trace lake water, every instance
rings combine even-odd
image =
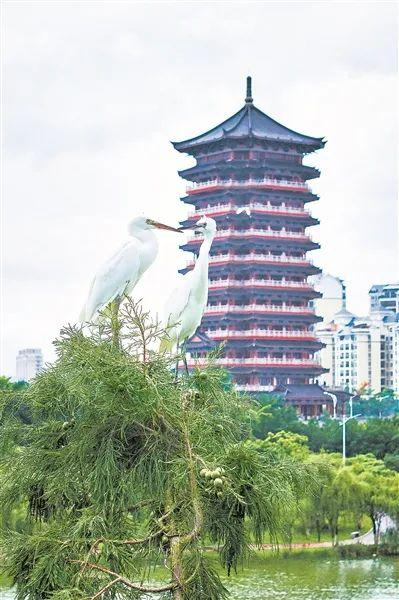
[[[268,557],[270,558],[257,558],[251,561],[243,571],[224,581],[231,593],[231,600],[379,600],[393,600],[399,597],[399,559],[391,558],[341,560],[314,558],[291,558],[287,559]],[[12,591],[0,591],[0,600],[13,600]]]
[[[226,586],[231,592],[231,599],[238,600],[289,600],[392,600],[399,597],[399,560],[394,558],[341,560],[327,559],[305,559],[301,558],[277,559],[270,558],[266,560],[257,559],[249,564],[245,571],[233,576],[230,581],[226,580]]]

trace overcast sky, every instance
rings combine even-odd
[[[184,182],[178,179],[177,170],[192,164],[190,159],[175,152],[169,141],[189,138],[219,123],[243,106],[246,76],[252,74],[255,105],[288,127],[309,135],[328,138],[327,146],[307,160],[321,170],[321,178],[310,183],[322,200],[309,206],[322,224],[312,229],[312,236],[322,248],[311,256],[321,268],[346,280],[349,309],[358,314],[368,310],[368,290],[372,284],[398,280],[397,241],[397,11],[395,2],[177,2],[3,2],[4,74],[2,91],[4,135],[2,198],[4,220],[3,373],[14,376],[17,349],[41,346],[48,361],[53,357],[51,342],[63,323],[76,321],[95,268],[124,241],[127,220],[143,211],[152,218],[175,224],[187,213],[179,198],[184,195]],[[135,292],[154,311],[159,309],[186,257],[177,249],[178,235],[160,232],[160,255]]]

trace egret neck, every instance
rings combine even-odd
[[[203,299],[204,290],[207,295],[208,287],[208,277],[209,257],[209,253],[212,245],[213,237],[211,238],[205,238],[202,243],[200,248],[198,257],[195,264],[194,271],[194,277],[195,283],[192,291],[197,300]]]
[[[131,226],[129,230],[130,235],[136,239],[140,244],[141,248],[140,259],[140,274],[144,273],[147,269],[154,261],[158,252],[158,240],[153,230],[149,229],[142,229]]]

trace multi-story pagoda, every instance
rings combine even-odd
[[[204,214],[216,220],[218,229],[211,251],[209,275],[209,301],[199,330],[214,342],[225,342],[219,363],[229,370],[238,389],[250,391],[269,391],[282,384],[309,384],[324,371],[313,356],[322,346],[313,333],[313,325],[321,319],[315,315],[310,301],[319,296],[308,281],[308,276],[321,272],[307,256],[307,252],[320,247],[307,234],[306,229],[319,223],[305,207],[319,198],[310,191],[307,181],[320,176],[318,169],[303,165],[303,157],[323,147],[325,143],[322,139],[302,135],[280,124],[254,106],[251,91],[251,78],[248,77],[245,104],[236,114],[207,132],[185,141],[173,143],[175,149],[196,158],[196,165],[178,173],[189,182],[186,195],[182,200],[194,208],[183,225],[191,224]],[[205,351],[203,334],[200,341],[194,338],[187,346],[191,356],[188,365],[200,362]],[[194,257],[181,272],[185,273],[193,267],[202,239],[200,235],[191,237],[181,248],[193,253]]]

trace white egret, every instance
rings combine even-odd
[[[208,293],[208,276],[209,254],[216,231],[216,223],[212,218],[202,217],[196,224],[194,228],[196,232],[201,232],[204,237],[194,268],[188,273],[180,278],[177,286],[166,303],[165,312],[165,320],[167,332],[161,342],[160,350],[170,350],[182,348],[186,342],[195,332],[201,321],[207,303]]]
[[[99,269],[92,282],[86,302],[80,316],[81,322],[93,320],[96,314],[111,302],[115,302],[117,308],[124,294],[129,294],[134,288],[144,273],[154,261],[158,252],[158,244],[154,229],[162,229],[181,233],[181,228],[177,229],[141,216],[130,221],[128,228],[129,237],[117,252]]]

